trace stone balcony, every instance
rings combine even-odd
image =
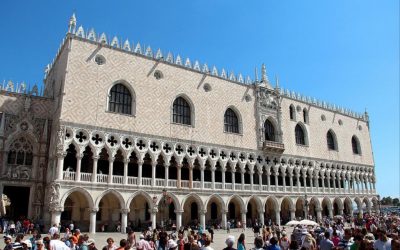
[[[310,194],[321,195],[329,194],[336,195],[348,195],[371,194],[376,194],[376,190],[372,189],[365,189],[339,188],[317,187],[292,186],[288,185],[284,186],[278,185],[270,185],[260,184],[208,182],[182,180],[179,182],[175,179],[165,179],[153,178],[127,176],[117,175],[97,174],[94,182],[92,177],[93,173],[80,173],[79,179],[75,172],[64,171],[62,181],[69,182],[92,183],[100,186],[107,185],[119,185],[133,189],[142,188],[160,189],[167,188],[172,191],[172,190],[205,191],[215,192],[215,191],[247,193],[271,193],[292,194],[301,195],[306,193]]]
[[[272,141],[264,141],[263,144],[263,151],[267,153],[283,153],[285,149],[284,144],[280,142]]]

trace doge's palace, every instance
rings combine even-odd
[[[76,226],[93,233],[102,229],[112,231],[119,222],[123,231],[127,226],[139,228],[145,225],[168,226],[174,224],[178,227],[198,223],[203,226],[217,223],[225,228],[228,220],[249,225],[255,222],[283,224],[292,219],[310,217],[320,221],[324,216],[349,215],[378,211],[373,154],[369,129],[369,117],[367,113],[357,113],[345,108],[281,88],[277,80],[269,81],[265,64],[254,79],[171,53],[112,37],[80,26],[74,15],[70,19],[68,30],[52,63],[46,66],[43,89],[23,83],[6,82],[1,86],[0,99],[0,174],[0,191],[11,199],[11,206],[5,209],[9,216],[25,215],[30,218],[43,218],[46,224],[75,222]],[[24,200],[13,203],[17,196]]]

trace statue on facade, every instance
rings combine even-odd
[[[53,182],[50,187],[50,205],[53,204],[58,204],[59,200],[59,194],[60,184],[56,183]]]

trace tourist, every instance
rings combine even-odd
[[[77,245],[80,237],[81,235],[81,233],[79,229],[75,229],[75,230],[72,236],[72,241],[74,245]]]
[[[276,237],[272,237],[269,242],[270,244],[267,248],[267,250],[280,250],[280,247],[278,245],[278,241]]]
[[[111,238],[107,238],[106,243],[107,241],[107,245],[102,248],[102,250],[116,250],[117,247],[114,244],[114,239],[110,237]]]
[[[288,239],[286,231],[282,231],[282,238],[280,238],[279,243],[280,246],[282,250],[288,250],[290,245],[290,240]]]
[[[330,240],[330,235],[329,231],[326,231],[324,234],[324,239],[321,240],[319,246],[320,246],[320,250],[330,250],[334,247],[334,243]]]
[[[237,246],[237,250],[246,250],[245,243],[245,234],[243,233],[241,233],[238,239]]]
[[[202,249],[203,250],[215,250],[210,246],[211,242],[211,236],[209,235],[207,235],[205,241],[204,245]]]
[[[49,229],[49,233],[50,237],[53,237],[54,234],[59,232],[57,225],[58,224],[53,224],[53,226]]]
[[[38,240],[35,242],[36,248],[36,250],[45,250],[45,249],[44,245],[43,240]]]
[[[10,221],[9,228],[9,234],[13,237],[15,236],[16,232],[16,226],[14,222],[15,221]]]
[[[231,223],[228,219],[227,224],[227,233],[229,234],[230,233]]]
[[[352,233],[350,228],[346,228],[344,231],[344,234],[338,245],[338,248],[341,249],[349,250],[351,246],[354,242],[353,243]]]
[[[96,248],[94,239],[90,239],[90,238],[84,243],[88,248],[88,250],[97,250],[97,248]]]
[[[146,241],[144,236],[142,233],[139,237],[140,240],[137,242],[136,249],[139,250],[153,250],[153,249],[150,245],[150,244],[147,240]]]
[[[131,232],[128,232],[127,242],[128,248],[133,249],[136,245],[137,241],[136,243],[136,237],[134,232],[133,231],[129,231]]]
[[[298,242],[296,240],[292,240],[290,243],[289,248],[289,250],[298,250],[299,248]]]
[[[260,228],[257,222],[255,223],[254,224],[252,229],[254,233],[254,237],[258,237],[260,232]]]
[[[125,239],[121,239],[120,242],[120,246],[115,250],[125,250],[125,249],[128,245],[128,241]]]
[[[233,246],[235,242],[235,237],[231,235],[229,235],[226,240],[225,243],[228,246],[222,250],[235,250],[237,249],[233,248]]]
[[[12,236],[10,235],[6,235],[2,237],[4,238],[4,243],[5,245],[4,250],[12,250],[13,248],[12,240]]]
[[[184,250],[185,241],[183,236],[183,232],[180,231],[178,234],[178,241],[177,239],[178,250]]]
[[[176,249],[178,245],[177,244],[173,239],[169,239],[166,245],[166,248],[164,249],[169,250],[174,250]]]
[[[336,247],[338,246],[340,241],[340,237],[338,235],[336,230],[334,230],[332,235],[332,239],[331,239],[335,247]]]
[[[259,236],[255,237],[254,242],[254,244],[255,248],[254,246],[253,250],[263,250],[263,238]]]
[[[37,250],[36,243],[37,240],[41,239],[41,235],[39,234],[38,230],[34,229],[32,232],[32,236],[29,240],[31,241],[32,247],[33,250]]]
[[[387,236],[386,230],[382,228],[381,228],[377,230],[377,239],[374,243],[374,249],[379,250],[386,250],[391,249],[391,241],[392,239],[388,237]]]
[[[60,240],[60,236],[58,232],[55,232],[53,235],[52,239],[51,239],[49,244],[50,248],[47,250],[70,250],[70,249],[65,243]]]
[[[21,242],[22,248],[24,250],[30,250],[32,249],[32,245],[30,240],[25,240]]]

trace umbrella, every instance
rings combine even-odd
[[[295,220],[291,220],[293,221],[289,221],[286,225],[287,226],[295,226],[300,224],[300,222]]]
[[[302,225],[313,226],[318,226],[318,223],[314,221],[308,220],[304,219],[306,220],[302,220],[298,223]]]

